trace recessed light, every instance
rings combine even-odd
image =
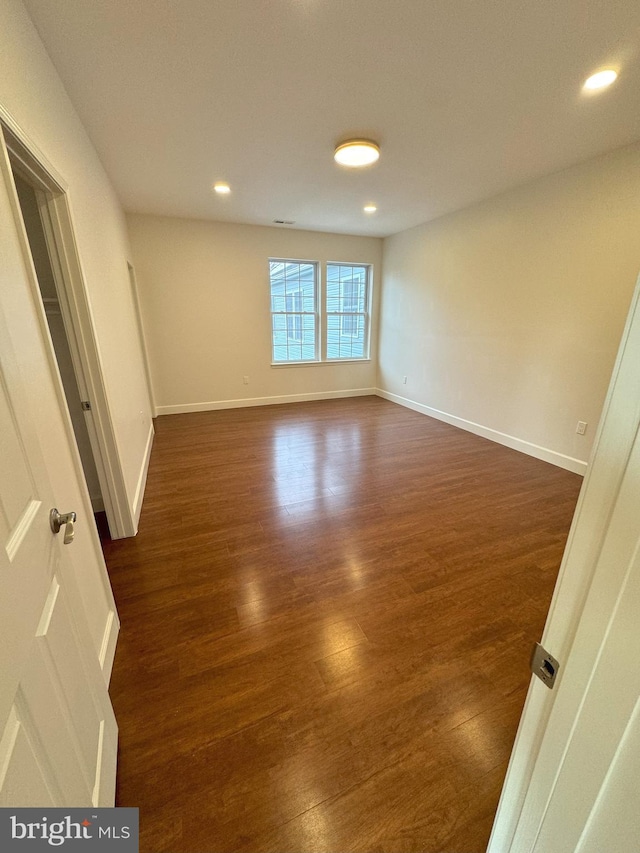
[[[353,139],[340,144],[335,148],[334,158],[339,164],[350,167],[360,167],[372,164],[377,161],[380,155],[380,150],[378,145],[374,141],[359,139]]]
[[[368,214],[375,213],[377,210],[377,206],[374,204],[366,204],[363,209],[365,213],[370,213]]]
[[[583,89],[590,90],[590,91],[604,88],[612,84],[618,76],[616,71],[612,69],[606,69],[593,74],[587,79],[583,85]]]
[[[231,191],[229,185],[225,182],[216,182],[213,188],[217,194],[229,194]]]

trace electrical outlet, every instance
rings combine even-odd
[[[580,435],[584,435],[586,432],[587,426],[587,422],[579,421],[578,421],[576,429],[576,433]]]
[[[244,385],[248,385],[249,383],[249,377],[248,375],[244,375],[243,378],[243,383]]]
[[[406,385],[407,383],[407,376],[403,376],[403,384]]]

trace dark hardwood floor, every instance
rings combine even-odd
[[[118,804],[140,807],[142,853],[347,853],[480,853],[485,849],[527,687],[530,646],[541,634],[582,478],[376,397],[159,417],[138,537],[103,544],[122,623],[111,688],[120,730]]]

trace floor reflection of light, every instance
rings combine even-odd
[[[336,653],[348,651],[362,641],[364,637],[354,619],[327,623],[322,626],[323,638],[323,656],[329,656]]]
[[[354,588],[360,587],[364,576],[363,568],[359,560],[353,557],[349,557],[346,561],[346,567],[352,581],[354,581]]]
[[[261,615],[263,609],[265,604],[265,593],[261,576],[256,570],[247,570],[243,575],[241,584],[239,588],[239,593],[241,597],[241,604],[253,615]]]
[[[265,616],[265,599],[261,597],[257,598],[250,598],[244,602],[244,607],[247,613],[251,617],[251,621],[255,623],[262,621]]]
[[[313,423],[281,423],[274,426],[271,457],[274,495],[280,505],[290,504],[316,498],[319,502],[319,509],[331,512],[340,511],[347,501],[353,485],[358,480],[352,476],[359,471],[361,463],[361,430],[359,424],[347,424],[340,426],[331,426],[323,430]],[[338,488],[338,494],[331,493],[331,487]],[[344,473],[347,468],[350,475],[345,478]]]
[[[361,668],[362,664],[362,655],[361,657],[362,648],[361,644],[357,644],[344,649],[340,652],[341,662],[341,671],[352,674]]]
[[[301,824],[301,829],[306,841],[303,849],[310,850],[325,850],[330,849],[329,838],[330,825],[327,819],[325,803],[319,805],[306,811],[299,819]]]
[[[474,763],[480,773],[487,774],[496,764],[496,741],[494,729],[490,719],[486,719],[487,715],[481,713],[461,724],[451,731],[449,736],[451,740],[459,745],[459,750],[463,761]]]
[[[327,819],[324,802],[329,794],[322,787],[321,771],[317,769],[322,766],[315,749],[309,749],[293,755],[287,759],[284,773],[278,774],[277,778],[283,801],[287,803],[292,812],[300,814],[297,820],[299,829],[305,840],[301,848],[308,851],[332,849],[328,836],[330,827]]]

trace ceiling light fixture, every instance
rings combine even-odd
[[[616,71],[612,69],[607,69],[599,72],[595,73],[588,78],[583,85],[583,89],[591,91],[604,88],[612,84],[618,76]]]
[[[231,190],[228,184],[224,182],[216,182],[213,188],[217,194],[229,194]]]
[[[364,212],[369,214],[374,213],[377,211],[377,206],[374,204],[368,204],[363,207]]]
[[[350,167],[361,167],[369,165],[377,161],[380,155],[380,150],[378,144],[370,140],[356,139],[343,142],[335,148],[334,157],[335,161],[342,165]]]

